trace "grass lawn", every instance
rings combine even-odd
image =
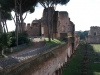
[[[81,75],[82,65],[82,63],[83,59],[82,61],[83,56],[84,48],[85,45],[79,45],[79,46],[76,51],[71,58],[67,63],[65,68],[62,74],[63,75]]]
[[[88,59],[89,57],[88,68],[88,75],[100,75],[100,53],[99,55],[100,49],[100,44],[91,44],[89,48]],[[99,60],[98,61],[98,59],[99,59]]]
[[[79,47],[78,47],[76,52],[74,53],[72,57],[68,62],[66,65],[66,66],[62,74],[63,75],[81,75],[82,73],[81,74],[83,63],[82,65],[83,59],[82,61],[83,57],[84,49],[84,45],[79,45]],[[100,44],[92,44],[88,46],[88,61],[87,65],[88,69],[87,68],[88,74],[86,75],[100,75],[100,56],[99,51],[100,53]]]
[[[93,45],[93,50],[96,52],[100,52],[100,44],[91,44],[92,47]]]
[[[47,46],[58,44],[61,44],[61,41],[56,39],[52,40],[52,38],[50,43],[48,39],[48,38],[43,39],[45,40]]]

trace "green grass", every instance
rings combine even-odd
[[[65,68],[62,74],[63,75],[81,75],[82,65],[82,61],[83,55],[84,45],[79,45],[79,46],[76,51],[67,63]]]
[[[98,52],[100,52],[100,44],[91,44],[88,50],[89,50],[88,57],[90,61],[88,62],[88,75],[100,75],[100,63],[94,63],[94,62],[100,62],[100,61],[97,61],[96,58],[99,58],[100,59],[100,56],[99,56],[100,54],[97,54]],[[96,54],[96,55],[95,55]]]
[[[82,67],[82,62],[84,49],[84,45],[80,45],[77,49],[77,51],[73,54],[72,58],[68,61],[64,70],[62,74],[63,75],[81,75]],[[99,52],[100,52],[100,44],[92,44],[88,46],[88,64],[87,62],[88,71],[87,69],[88,73],[87,75],[100,75],[100,63],[93,63],[96,62],[100,62],[100,60],[98,61],[95,59],[98,58],[100,59],[100,54],[96,54]]]
[[[91,44],[92,47],[93,45],[93,50],[96,52],[100,52],[100,44]]]
[[[45,40],[47,46],[58,44],[61,44],[61,41],[56,39],[52,40],[52,38],[50,43],[48,39],[48,38],[43,39]]]

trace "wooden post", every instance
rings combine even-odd
[[[4,48],[1,53],[2,56],[4,53]]]
[[[13,51],[13,49],[11,47],[10,50],[11,54]]]

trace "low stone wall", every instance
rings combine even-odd
[[[69,59],[72,53],[72,47],[71,43],[65,43],[60,45],[59,45],[43,53],[39,54],[40,55],[33,57],[35,58],[31,58],[27,60],[12,66],[7,67],[9,68],[3,69],[1,72],[0,70],[0,75],[50,75],[54,74],[56,70],[60,68],[67,62],[67,58],[69,57]]]

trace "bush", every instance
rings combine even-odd
[[[11,43],[10,34],[8,33],[1,33],[0,31],[0,50],[1,50],[11,45]]]
[[[0,50],[1,50],[8,47],[9,49],[9,47],[13,47],[16,46],[16,40],[15,31],[11,31],[13,32],[5,33],[0,32]],[[30,40],[29,40],[27,35],[26,32],[22,32],[24,33],[19,33],[18,36],[18,45],[25,44],[26,42],[26,44],[30,42]]]
[[[30,40],[29,40],[26,32],[22,32],[24,33],[19,33],[18,36],[18,45],[24,44],[27,43],[25,44],[29,43]],[[12,44],[9,46],[12,47],[16,46],[16,38],[14,30],[13,32],[10,32],[11,34],[10,38],[11,37]]]

